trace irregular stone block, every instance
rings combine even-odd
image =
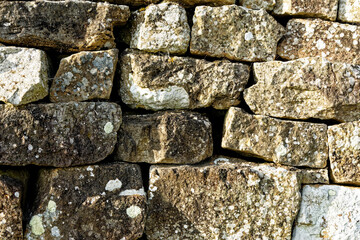
[[[276,1],[277,0],[240,0],[240,5],[250,9],[264,9],[270,11],[275,7]]]
[[[343,21],[341,22],[360,23],[360,1],[358,0],[339,0],[338,20]]]
[[[142,236],[144,227],[145,215],[146,196],[143,188],[140,168],[136,165],[124,163],[115,163],[117,164],[98,165],[57,169],[41,169],[38,182],[37,195],[32,212],[31,218],[27,226],[25,235],[27,239],[48,239],[46,240],[71,239],[137,239]]]
[[[301,206],[294,228],[292,240],[317,239],[356,239],[360,234],[360,228],[358,223],[360,220],[360,204],[359,200],[360,196],[360,189],[357,188],[333,185],[305,185],[302,192],[302,197]]]
[[[73,103],[51,104],[32,104],[19,108],[15,108],[8,105],[0,105],[0,127],[2,134],[0,134],[0,164],[18,166],[32,164],[46,166],[52,166],[61,167],[94,163],[102,160],[112,152],[115,146],[117,139],[117,132],[121,123],[121,111],[120,106],[114,103],[95,103],[89,102],[79,103],[71,102]]]
[[[115,159],[131,162],[164,163],[181,164],[190,164],[199,162],[207,158],[212,156],[213,148],[211,123],[207,118],[197,113],[193,113],[184,111],[171,111],[145,115],[132,115],[124,116],[122,125],[118,134],[118,142]]]
[[[326,167],[328,157],[327,134],[327,126],[324,124],[319,124],[303,122],[280,120],[260,115],[252,115],[245,112],[242,109],[231,107],[228,112],[225,119],[224,132],[221,146],[226,149],[237,151],[242,153],[259,157],[269,161],[286,165],[297,166],[305,166],[315,168],[322,168]]]
[[[232,60],[247,61],[268,61],[275,60],[277,43],[283,35],[285,31],[283,27],[271,16],[264,10],[252,10],[234,5],[229,6],[215,7],[200,6],[196,7],[193,19],[193,24],[191,36],[190,49],[191,53],[197,55],[205,55],[213,57],[225,57]]]
[[[340,121],[352,121],[360,118],[360,99],[358,93],[360,90],[360,66],[342,63],[330,62],[323,58],[317,57],[315,58],[307,58],[286,62],[275,61],[271,62],[254,64],[254,75],[256,84],[252,86],[244,91],[244,98],[251,110],[258,114],[268,115],[281,118],[302,119],[316,118],[323,119],[334,119]]]
[[[237,2],[234,0],[168,0],[166,1],[172,2],[176,2],[185,7],[192,7],[200,5],[209,5],[214,6],[229,5],[234,4]]]
[[[360,26],[331,22],[318,19],[291,19],[287,24],[287,32],[282,41],[280,41],[278,48],[278,55],[284,59],[291,60],[307,57],[314,57],[318,56],[326,58],[331,61],[340,62],[345,62],[355,64],[360,64],[360,46],[358,38],[360,35]]]
[[[128,6],[113,5],[106,3],[95,3],[84,1],[43,1],[0,1],[0,42],[24,46],[29,46],[51,48],[61,51],[72,51],[95,50],[103,48],[115,48],[113,32],[113,25],[121,25],[125,24],[130,15]]]
[[[81,52],[62,59],[58,70],[55,76],[50,89],[50,101],[55,102],[82,101],[94,99],[109,99],[112,89],[116,66],[118,59],[118,49],[111,49],[113,50],[90,52]]]
[[[161,52],[178,54],[182,54],[186,53],[190,39],[190,29],[187,20],[186,10],[178,4],[174,3],[165,2],[158,4],[152,4],[143,9],[133,12],[129,21],[128,28],[125,28],[123,34],[123,40],[132,48],[134,48],[149,52]]]
[[[308,17],[321,18],[334,21],[337,17],[338,0],[281,0],[277,0],[276,5],[273,11],[274,15],[287,16],[297,16]]]
[[[13,47],[0,47],[0,101],[1,101],[15,105],[20,105],[40,100],[48,95],[48,62],[46,53],[40,50],[36,49]]]
[[[251,74],[247,65],[239,63],[232,63],[227,60],[211,62],[205,60],[186,57],[178,57],[162,56],[143,53],[139,51],[126,51],[120,59],[121,73],[121,87],[119,92],[123,102],[133,108],[142,108],[154,110],[169,109],[190,109],[210,107],[211,106],[217,109],[225,109],[240,103],[240,96]]]
[[[321,183],[323,184],[327,184],[329,183],[329,179],[328,170],[326,169],[299,169],[300,178],[302,179],[302,184],[317,184]]]
[[[188,165],[169,167],[171,166],[151,166],[150,171],[150,177],[148,215],[146,225],[146,234],[148,239],[280,239],[290,239],[292,224],[298,211],[300,202],[300,183],[296,173],[281,167],[273,167],[259,164],[250,167],[229,161],[224,164],[208,164],[192,166]]]

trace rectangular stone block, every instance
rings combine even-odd
[[[343,22],[356,23],[360,23],[360,1],[358,0],[339,0],[338,20],[342,21]]]
[[[276,2],[276,0],[240,0],[239,3],[242,6],[251,9],[264,9],[268,11],[272,11],[275,6]]]
[[[190,7],[188,8],[194,7],[200,5],[205,5],[216,6],[227,5],[236,4],[236,1],[234,0],[169,0],[167,1],[176,2],[185,7]]]

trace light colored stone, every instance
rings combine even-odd
[[[252,10],[234,5],[227,5],[229,6],[215,7],[202,6],[196,7],[193,19],[193,23],[190,46],[190,53],[197,55],[204,55],[214,57],[225,57],[232,60],[247,61],[267,61],[274,60],[276,55],[276,49],[277,43],[283,35],[285,31],[283,27],[271,16],[264,10]]]
[[[360,31],[360,26],[327,21],[319,19],[291,19],[287,24],[287,31],[284,37],[280,42],[278,48],[278,55],[284,59],[291,60],[307,57],[314,57],[318,56],[326,58],[331,61],[338,62],[345,62],[353,64],[360,64],[360,45],[359,41]]]
[[[234,4],[237,2],[234,0],[164,0],[167,2],[175,2],[185,7],[192,7],[200,5],[206,5],[214,6],[229,5]]]
[[[343,21],[341,22],[360,23],[360,1],[358,0],[339,0],[338,20]]]
[[[21,105],[39,100],[47,96],[48,94],[48,60],[45,52],[37,49],[13,47],[0,47],[0,101],[1,101],[15,105]]]
[[[251,9],[264,9],[268,11],[272,11],[275,6],[276,2],[276,0],[240,0],[240,2],[239,2],[241,6]]]
[[[360,189],[356,188],[332,185],[305,185],[302,192],[302,196],[301,207],[296,221],[295,222],[292,240],[302,240],[306,239],[317,240],[329,239],[336,240],[342,240],[346,239],[350,240],[355,239],[360,235],[360,227],[358,223],[360,222]]]
[[[184,54],[187,50],[190,39],[190,28],[188,24],[186,10],[178,4],[174,3],[168,3],[164,2],[159,4],[152,4],[143,9],[133,12],[129,21],[128,28],[125,28],[123,34],[123,40],[131,46],[129,47],[149,52],[161,52],[177,54]]]
[[[133,108],[142,108],[154,110],[169,109],[191,109],[209,107],[213,107],[217,109],[225,109],[239,104],[241,94],[250,76],[249,69],[247,65],[239,63],[232,63],[227,60],[211,62],[204,60],[185,57],[174,57],[149,54],[138,51],[127,50],[122,56],[120,60],[121,72],[121,87],[119,92],[123,102]]]
[[[124,116],[122,124],[118,134],[118,144],[115,151],[115,159],[131,162],[163,163],[180,164],[191,164],[199,162],[207,158],[212,156],[213,149],[212,130],[210,121],[205,117],[197,113],[193,113],[184,111],[168,111],[145,115],[132,115]]]
[[[221,147],[240,152],[244,154],[256,156],[275,163],[294,166],[305,166],[315,168],[322,168],[326,167],[328,157],[327,134],[327,126],[324,124],[320,124],[301,122],[281,120],[259,115],[251,115],[239,108],[231,107],[228,112],[225,119],[224,132]]]
[[[55,102],[82,101],[94,99],[109,99],[112,89],[116,66],[118,58],[118,49],[111,49],[113,50],[89,52],[81,52],[62,59],[58,70],[55,76],[50,89],[50,101]]]
[[[329,62],[324,58],[317,57],[313,58],[305,58],[287,62],[276,61],[264,63],[254,63],[254,72],[255,84],[244,91],[244,98],[251,110],[257,114],[267,115],[281,118],[302,119],[316,118],[323,119],[334,119],[340,121],[353,121],[360,118],[360,98],[358,93],[360,90],[360,66],[343,63]]]
[[[150,171],[148,214],[146,225],[146,235],[148,239],[259,239],[290,240],[292,224],[298,211],[300,202],[300,182],[295,172],[289,171],[285,168],[258,164],[251,166],[242,166],[241,163],[232,162],[228,159],[218,158],[213,163],[193,166],[187,165],[173,167],[167,166],[151,166]]]

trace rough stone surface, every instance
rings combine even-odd
[[[330,126],[328,130],[329,142],[329,152],[331,172],[331,177],[335,183],[340,183],[353,184],[360,185],[360,121],[351,122],[337,125]]]
[[[277,0],[276,5],[273,12],[275,15],[286,16],[295,16],[308,17],[321,18],[334,21],[337,17],[338,0]]]
[[[205,55],[215,57],[225,57],[232,60],[247,61],[267,61],[274,60],[276,55],[276,49],[277,43],[283,35],[285,31],[283,27],[271,16],[264,10],[252,10],[234,5],[229,6],[215,7],[202,6],[196,7],[193,19],[193,24],[191,37],[190,50],[192,54],[199,55]]]
[[[258,114],[268,115],[281,118],[302,119],[314,118],[325,119],[333,119],[341,121],[353,121],[360,118],[360,99],[358,93],[360,90],[360,66],[341,63],[329,62],[324,58],[316,57],[314,58],[307,58],[286,62],[275,61],[271,62],[254,64],[254,76],[256,84],[252,86],[244,91],[244,97],[251,110]]]
[[[317,56],[324,57],[331,61],[340,62],[345,62],[355,64],[360,64],[360,46],[359,42],[360,30],[360,26],[339,23],[326,21],[319,19],[291,19],[287,24],[287,31],[283,40],[279,43],[278,50],[278,55],[285,59],[290,60],[307,57],[313,57]]]
[[[347,240],[356,239],[360,234],[360,227],[358,223],[360,222],[360,189],[356,188],[332,185],[306,185],[303,189],[301,207],[295,225],[292,240],[298,240],[311,239],[316,240],[329,239],[338,240],[349,239]]]
[[[149,52],[161,52],[177,54],[184,54],[187,50],[190,39],[190,29],[187,20],[186,10],[178,4],[174,3],[168,3],[164,2],[159,4],[152,4],[143,9],[138,10],[132,13],[128,26],[123,34],[123,40],[130,45],[131,48],[134,48]]]
[[[36,49],[13,47],[0,47],[0,101],[6,102],[15,105],[20,105],[40,100],[48,95],[48,60],[45,52]]]
[[[360,1],[358,0],[339,0],[338,20],[345,22],[356,23],[360,23]]]
[[[128,6],[113,5],[106,3],[95,3],[83,1],[0,1],[0,42],[24,46],[30,46],[52,48],[62,51],[72,51],[95,50],[105,47],[110,48],[116,47],[112,30],[114,24],[119,25],[125,24],[130,14]]]
[[[118,133],[118,144],[115,157],[116,159],[131,162],[163,163],[182,164],[190,164],[199,162],[211,156],[213,151],[212,130],[210,121],[205,117],[197,113],[193,113],[184,111],[168,111],[145,115],[132,115],[124,116],[122,125]]]
[[[53,104],[32,104],[19,108],[15,108],[8,105],[0,105],[0,148],[0,164],[5,165],[26,165],[31,164],[61,167],[75,165],[87,164],[97,162],[102,160],[113,151],[117,140],[117,132],[121,123],[121,107],[114,103],[79,103],[71,102],[73,103]]]
[[[174,167],[164,166],[151,166],[150,171],[149,200],[146,233],[148,239],[257,239],[290,239],[292,224],[297,214],[300,202],[300,183],[295,172],[289,171],[281,167],[273,167],[266,165],[258,165],[251,167],[228,161],[222,163],[216,158],[216,164],[209,164],[194,166],[178,166]]]
[[[270,11],[275,7],[276,1],[277,0],[240,0],[239,2],[241,6],[251,9],[264,9]]]
[[[234,4],[237,2],[234,0],[166,0],[164,1],[171,2],[176,2],[185,7],[192,7],[200,5],[209,5],[214,6],[229,5]]]
[[[327,184],[329,183],[329,179],[328,170],[326,169],[299,169],[299,172],[302,184]]]
[[[211,106],[217,109],[225,109],[240,103],[240,96],[251,74],[247,65],[239,63],[232,63],[226,60],[211,62],[204,60],[185,57],[178,57],[162,56],[126,50],[120,60],[121,72],[121,83],[120,94],[123,102],[133,108],[139,107],[152,110],[171,109],[191,109],[209,107]]]
[[[90,52],[81,52],[62,59],[58,70],[56,74],[50,89],[50,101],[55,102],[82,101],[94,99],[109,99],[112,89],[116,66],[118,59],[118,49],[111,49],[113,50]]]
[[[327,134],[327,126],[324,124],[320,124],[301,122],[280,120],[260,115],[252,115],[245,112],[242,109],[231,107],[227,113],[224,126],[224,133],[222,141],[222,147],[231,150],[237,151],[242,153],[259,157],[269,161],[286,165],[299,166],[305,166],[315,168],[322,168],[326,167],[328,157]]]
[[[58,169],[44,169],[40,171],[40,176],[38,182],[38,190],[34,205],[31,218],[27,225],[25,236],[27,240],[44,239],[49,240],[72,239],[137,239],[142,236],[144,227],[146,196],[142,184],[140,168],[136,165],[124,163],[116,163],[118,164],[98,165]]]

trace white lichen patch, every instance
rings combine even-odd
[[[133,205],[128,208],[126,210],[127,215],[131,218],[136,218],[137,216],[141,214],[141,208],[137,206]]]
[[[108,191],[113,191],[117,189],[120,189],[122,186],[122,182],[117,178],[114,180],[112,180],[108,181],[108,182],[105,187],[105,190]]]
[[[104,127],[104,129],[105,133],[109,134],[110,133],[113,131],[114,127],[112,123],[111,122],[107,122]]]
[[[56,226],[55,226],[51,228],[51,235],[55,237],[60,237],[61,236],[59,228]]]
[[[43,234],[45,231],[42,221],[42,217],[40,215],[36,215],[32,217],[29,224],[31,228],[31,232],[35,235],[39,236]]]
[[[53,200],[49,200],[47,207],[47,211],[49,211],[51,213],[55,213],[56,211],[57,206],[55,202]]]
[[[278,159],[279,159],[287,154],[287,149],[284,145],[280,145],[275,149],[275,153]]]
[[[137,190],[135,189],[128,189],[123,191],[118,195],[121,196],[130,196],[135,195],[146,196],[146,194],[143,187]]]

